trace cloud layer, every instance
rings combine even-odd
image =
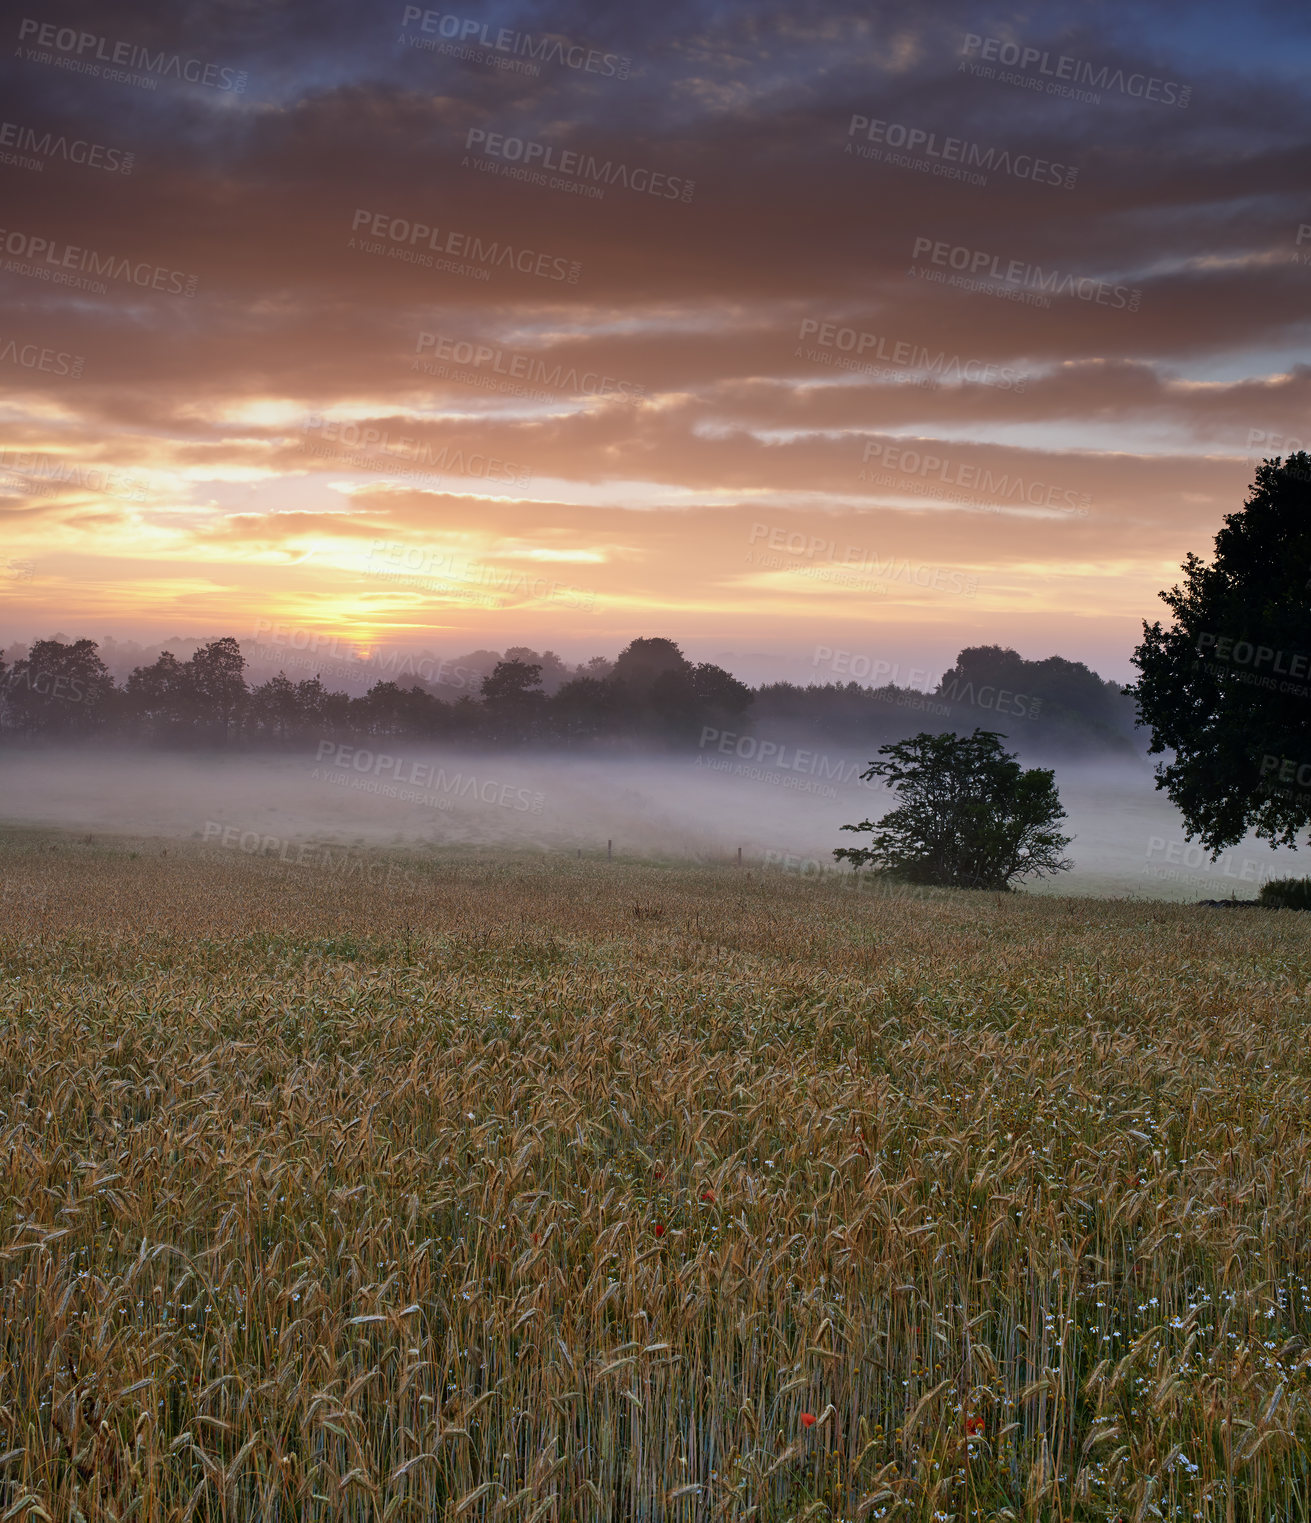
[[[3,126],[0,545],[5,640],[65,628],[142,637],[245,630],[269,616],[365,642],[539,643],[581,656],[657,630],[680,636],[694,653],[796,663],[817,642],[942,655],[977,637],[1081,657],[1115,672],[1187,549],[1203,551],[1263,455],[1286,453],[1310,435],[1311,369],[1302,363],[1311,298],[1304,20],[1255,8],[1240,29],[1220,11],[1056,8],[1019,20],[962,7],[674,4],[652,12],[570,3],[474,9],[234,4],[201,7],[89,6],[11,22]]]

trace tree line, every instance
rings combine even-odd
[[[0,736],[76,742],[94,737],[179,747],[301,744],[321,739],[401,738],[517,746],[611,742],[658,750],[695,747],[705,733],[759,729],[827,736],[836,743],[863,743],[875,736],[904,732],[910,717],[947,732],[983,715],[1015,737],[1125,747],[1133,735],[1132,711],[1115,687],[1080,664],[1057,657],[1031,662],[1000,646],[964,649],[932,693],[890,683],[769,683],[753,690],[716,664],[690,661],[672,639],[636,638],[612,662],[599,657],[570,670],[553,655],[514,647],[478,682],[476,693],[429,680],[378,680],[361,696],[330,689],[318,674],[295,681],[282,672],[252,686],[239,641],[226,637],[202,645],[185,660],[166,650],[116,683],[92,639],[41,639],[8,663],[0,656]]]
[[[695,742],[703,727],[741,724],[751,702],[752,690],[717,665],[690,662],[671,639],[634,639],[613,663],[590,663],[548,695],[542,684],[542,663],[516,658],[499,661],[473,693],[443,699],[426,683],[379,680],[361,697],[329,689],[317,675],[294,682],[282,672],[255,686],[246,683],[246,661],[236,638],[225,637],[201,646],[185,661],[166,651],[116,685],[93,640],[37,640],[24,657],[0,666],[0,730],[9,735],[73,741],[98,736],[181,746],[222,747],[253,743],[298,743],[328,737],[399,737],[439,741],[462,740],[501,745],[625,738],[655,746]]]

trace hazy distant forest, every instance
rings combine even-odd
[[[752,689],[715,664],[690,662],[672,639],[636,638],[613,661],[599,656],[572,668],[549,650],[477,651],[451,662],[422,659],[403,680],[376,680],[361,696],[330,688],[320,670],[294,681],[284,670],[253,684],[238,640],[228,636],[200,646],[184,660],[165,650],[118,681],[93,640],[54,637],[0,654],[0,732],[8,742],[109,740],[173,747],[286,746],[324,739],[390,738],[503,746],[604,746],[664,750],[697,747],[712,729],[722,736],[766,733],[787,738],[857,744],[912,730],[997,729],[1017,742],[1044,749],[1138,751],[1132,700],[1084,665],[1055,656],[1034,662],[998,645],[964,648],[933,690],[855,682],[773,683]]]

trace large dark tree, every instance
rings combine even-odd
[[[721,727],[742,722],[753,701],[752,689],[716,664],[702,662],[696,665],[691,677],[691,685],[697,701],[697,718],[701,724],[712,722]]]
[[[508,647],[503,658],[503,662],[517,662],[538,666],[542,693],[552,697],[573,675],[571,668],[558,654],[549,649],[540,653],[529,647]]]
[[[1071,838],[1058,833],[1057,822],[1065,817],[1050,769],[1021,769],[1017,759],[1003,750],[999,733],[976,729],[970,737],[922,732],[906,740],[878,748],[885,761],[871,763],[862,779],[884,778],[900,799],[899,805],[879,820],[841,826],[844,830],[874,833],[869,847],[838,848],[833,855],[858,867],[869,865],[905,882],[982,889],[1008,889],[1016,879],[1066,870],[1072,865],[1062,855]]]
[[[636,700],[644,700],[660,677],[690,677],[692,667],[677,644],[665,637],[639,637],[630,642],[617,658],[611,675],[616,683]]]
[[[621,726],[633,737],[649,743],[680,745],[693,744],[705,725],[720,727],[741,722],[751,703],[752,691],[726,671],[711,663],[691,664],[674,641],[661,637],[634,639],[619,655],[607,682],[615,694],[615,710]]]
[[[277,741],[285,741],[295,735],[300,727],[301,711],[297,687],[281,670],[277,675],[250,691],[245,710],[244,718],[247,729],[262,738]]]
[[[616,715],[619,699],[615,685],[602,677],[586,675],[576,677],[564,685],[554,697],[550,706],[556,735],[563,741],[588,742],[614,733],[617,727]]]
[[[349,701],[350,728],[359,733],[376,737],[395,737],[428,738],[442,730],[441,716],[448,712],[448,707],[416,683],[405,689],[393,681],[379,681],[362,697]]]
[[[124,715],[156,738],[188,742],[223,743],[234,737],[249,696],[244,677],[245,661],[236,638],[228,636],[199,647],[188,661],[180,663],[170,651],[164,651],[152,665],[135,668],[128,678],[124,698]]]
[[[1132,710],[1115,682],[1105,681],[1085,665],[1054,656],[1041,660],[1028,660],[1012,649],[994,645],[963,648],[939,683],[934,696],[950,703],[956,730],[965,728],[972,710],[995,715],[1000,729],[1014,741],[1022,736],[1029,742],[1059,738],[1069,744],[1095,743],[1129,752],[1133,727]]]
[[[169,651],[163,651],[152,664],[135,668],[130,674],[125,687],[124,714],[131,727],[155,739],[178,739],[185,733],[192,717],[193,698],[188,665],[180,661]]]
[[[229,636],[199,647],[186,664],[194,709],[194,724],[197,732],[212,741],[224,742],[232,737],[239,722],[248,694],[244,678],[245,661],[237,641]]]
[[[515,659],[499,661],[491,674],[484,678],[481,687],[487,738],[502,744],[518,743],[534,737],[539,732],[545,699],[541,684],[542,664]]]
[[[28,655],[16,661],[6,676],[0,701],[6,726],[27,734],[54,737],[87,736],[100,728],[114,690],[113,680],[99,656],[96,642],[86,638],[67,643],[56,638],[35,641]]]
[[[1127,691],[1137,700],[1139,718],[1152,729],[1151,752],[1173,752],[1172,759],[1157,767],[1157,781],[1182,813],[1189,836],[1198,835],[1214,856],[1252,831],[1277,844],[1296,845],[1297,832],[1311,823],[1311,456],[1300,453],[1261,464],[1245,507],[1227,516],[1216,537],[1211,564],[1190,552],[1183,565],[1184,584],[1159,594],[1174,616],[1171,627],[1144,623],[1144,638],[1132,659],[1142,675]]]

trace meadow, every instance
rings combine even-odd
[[[503,851],[320,854],[298,863],[186,843],[8,830],[0,853],[0,1518],[52,1520],[607,1519],[1301,1519],[1311,1517],[1311,921],[1296,913],[1022,894],[884,893],[749,868]]]

